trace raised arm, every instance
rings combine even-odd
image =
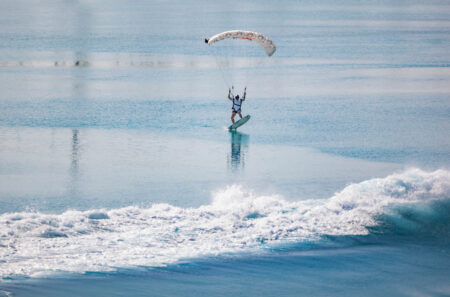
[[[231,89],[229,89],[228,98],[230,100],[232,100],[231,93]]]
[[[242,99],[242,101],[245,101],[246,97],[246,87],[245,87]]]

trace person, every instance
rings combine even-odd
[[[233,104],[232,109],[231,120],[234,125],[235,122],[234,117],[235,117],[237,113],[242,120],[241,108],[243,100],[244,101],[245,101],[246,95],[246,86],[241,100],[238,94],[234,98],[231,93],[231,89],[229,89],[228,98]]]

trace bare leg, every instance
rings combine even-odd
[[[240,117],[240,119],[242,119],[241,110],[239,110],[238,113]]]
[[[234,118],[236,114],[237,113],[233,112],[232,111],[231,120],[234,125],[235,121]]]

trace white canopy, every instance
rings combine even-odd
[[[265,36],[259,33],[250,31],[232,30],[233,31],[228,31],[217,34],[213,36],[209,39],[205,39],[205,42],[210,45],[218,41],[230,38],[237,39],[243,39],[251,41],[256,43],[260,45],[264,49],[268,56],[272,56],[276,49],[275,44],[269,39]]]

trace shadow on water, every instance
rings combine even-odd
[[[239,172],[245,168],[245,160],[248,149],[249,135],[235,131],[230,131],[231,143],[231,149],[228,155],[228,166],[229,170],[233,173]]]

